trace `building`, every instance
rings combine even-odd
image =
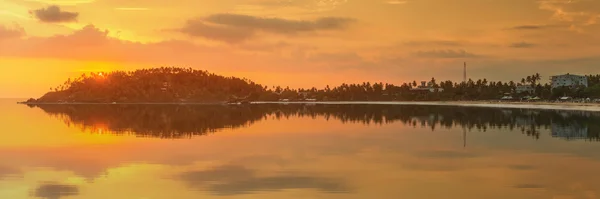
[[[551,79],[551,84],[552,88],[565,87],[569,87],[573,88],[579,86],[589,87],[588,86],[588,80],[586,76],[574,75],[568,73],[564,75],[551,76],[550,81]]]
[[[168,82],[163,82],[163,84],[161,88],[161,91],[166,92],[167,90],[170,86]]]
[[[516,93],[528,93],[532,94],[536,91],[535,90],[531,85],[517,85],[516,88]]]
[[[305,99],[312,93],[308,92],[298,92],[298,95],[303,99]]]
[[[437,92],[442,92],[445,90],[442,88],[434,88],[432,82],[421,81],[421,84],[415,88],[410,89],[413,91],[423,91],[436,92],[437,89]]]
[[[587,125],[575,123],[563,124],[552,123],[551,126],[551,136],[570,140],[577,139],[584,139],[588,138],[588,129]]]

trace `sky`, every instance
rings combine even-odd
[[[71,77],[79,76],[83,73],[158,67],[163,66],[190,67],[228,76],[244,77],[265,85],[289,86],[293,88],[334,86],[342,83],[385,82],[397,84],[430,79],[462,81],[463,61],[468,63],[468,78],[492,81],[515,81],[537,72],[546,80],[552,75],[567,73],[582,74],[600,74],[600,1],[594,0],[299,0],[127,0],[0,0],[0,98],[25,97],[38,97]]]

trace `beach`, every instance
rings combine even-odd
[[[600,103],[586,103],[564,102],[511,102],[489,101],[411,101],[340,101],[335,102],[329,101],[304,102],[299,101],[297,102],[252,102],[252,104],[375,104],[398,105],[427,105],[450,106],[486,107],[493,108],[508,108],[531,109],[561,110],[590,111],[600,111]]]

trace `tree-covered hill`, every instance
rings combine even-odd
[[[286,87],[274,86],[269,88],[245,79],[233,77],[226,77],[199,70],[180,68],[164,68],[144,69],[129,72],[119,71],[107,73],[94,73],[82,76],[73,80],[69,79],[64,83],[38,99],[29,99],[27,103],[71,103],[75,102],[86,103],[150,103],[154,102],[169,103],[176,102],[197,103],[201,102],[248,101],[304,100],[309,99],[324,101],[444,101],[467,100],[498,100],[504,96],[510,95],[517,99],[527,96],[536,96],[544,100],[555,100],[564,96],[582,99],[591,98],[600,98],[600,75],[588,75],[589,87],[580,86],[576,87],[561,87],[553,89],[549,83],[542,84],[540,75],[536,74],[522,78],[520,82],[496,82],[485,79],[469,80],[465,82],[439,81],[434,78],[426,82],[429,88],[440,89],[431,93],[429,89],[422,91],[416,81],[408,82],[397,85],[381,82],[345,83],[331,88],[328,84],[325,88],[293,89]],[[533,90],[525,92],[517,92],[517,86],[529,85]]]
[[[73,80],[69,79],[63,84],[55,88],[35,101],[36,102],[88,102],[92,103],[107,102],[212,102],[225,101],[234,98],[242,98],[250,96],[255,96],[265,91],[262,86],[249,80],[233,77],[226,77],[199,70],[181,68],[163,67],[152,69],[142,69],[128,72],[120,71],[116,71],[108,73],[93,73],[89,75],[84,75]]]

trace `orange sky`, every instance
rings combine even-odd
[[[366,81],[381,81],[393,83],[432,78],[460,80],[463,61],[469,62],[469,76],[474,79],[485,78],[492,80],[517,80],[531,73],[540,72],[544,78],[559,73],[600,74],[600,27],[597,23],[600,18],[600,1],[592,0],[339,0],[183,0],[175,1],[153,0],[0,0],[0,86],[0,97],[37,97],[69,77],[77,76],[83,72],[162,66],[192,67],[221,74],[246,77],[263,84],[297,87],[323,86]]]

